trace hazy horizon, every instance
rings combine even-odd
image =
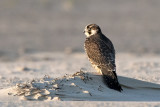
[[[88,1],[82,0],[33,0],[0,0],[0,10],[1,14],[0,19],[0,56],[9,55],[11,54],[16,56],[20,53],[41,52],[55,52],[57,51],[64,52],[64,50],[69,49],[74,51],[83,52],[83,44],[86,36],[82,33],[86,25],[90,23],[95,23],[99,25],[106,36],[111,39],[114,45],[117,52],[123,52],[146,53],[160,53],[160,41],[159,43],[160,38],[159,33],[160,35],[160,14],[158,14],[160,9],[160,1],[158,0],[150,1],[152,0],[123,0],[119,1],[115,0],[86,0]]]

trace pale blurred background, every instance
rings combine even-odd
[[[27,53],[40,52],[64,52],[68,51],[77,52],[84,52],[83,48],[83,44],[85,40],[85,36],[83,32],[85,26],[90,23],[95,23],[99,25],[105,35],[110,38],[115,46],[117,53],[121,52],[144,53],[160,53],[160,0],[0,0],[0,59],[6,57],[10,58],[19,56]]]

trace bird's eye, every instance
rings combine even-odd
[[[96,30],[97,29],[93,27],[92,30]]]

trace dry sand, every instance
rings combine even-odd
[[[103,82],[101,77],[91,66],[84,53],[65,54],[61,53],[41,53],[37,54],[29,54],[20,58],[16,61],[12,62],[0,62],[0,69],[0,104],[3,106],[20,106],[18,105],[27,106],[36,106],[39,104],[47,106],[53,106],[51,105],[61,106],[65,106],[66,104],[69,106],[106,106],[136,106],[160,106],[160,72],[159,74],[160,66],[160,59],[159,55],[152,54],[144,55],[135,55],[128,53],[121,53],[117,54],[117,72],[119,80],[123,88],[123,92],[118,92],[114,90],[107,88]]]
[[[85,106],[90,107],[103,106],[134,107],[136,106],[143,107],[151,106],[160,107],[160,71],[160,49],[159,45],[160,35],[160,23],[160,14],[158,14],[160,7],[160,0],[123,0],[119,1],[115,0],[61,0],[0,0],[0,10],[1,14],[0,19],[0,106],[7,106],[11,107],[16,106],[43,106],[69,106],[73,107],[78,106],[80,107]],[[101,80],[101,78],[91,66],[84,53],[71,53],[74,52],[83,52],[83,43],[85,39],[85,35],[82,33],[84,26],[89,23],[97,23],[101,27],[104,34],[111,39],[118,53],[116,61],[117,65],[117,72],[119,80],[123,87],[124,91],[121,93],[110,89],[105,86]],[[56,51],[66,52],[64,53],[55,53]],[[54,53],[40,53],[43,52],[54,52]],[[136,54],[126,53],[131,52]]]

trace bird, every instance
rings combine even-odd
[[[90,62],[93,67],[94,68],[101,74],[103,78],[103,82],[111,89],[113,89],[120,92],[123,90],[118,80],[118,78],[116,72],[115,55],[115,50],[113,45],[110,39],[105,36],[102,32],[100,28],[97,24],[90,24],[86,26],[83,33],[86,35],[86,39],[84,43],[84,48]]]

